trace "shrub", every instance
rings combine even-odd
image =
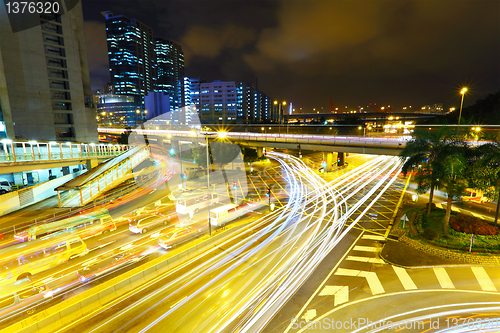
[[[480,219],[470,216],[462,214],[458,214],[460,215],[451,216],[450,220],[450,224],[454,230],[460,232],[468,234],[485,235],[498,235],[499,233],[498,227],[490,224]]]
[[[429,240],[433,240],[434,239],[438,236],[438,232],[435,230],[431,228],[426,228],[423,232],[423,237]]]

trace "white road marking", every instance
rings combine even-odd
[[[378,240],[382,241],[385,240],[385,237],[380,235],[374,235],[366,234],[362,236],[362,239]]]
[[[117,241],[115,240],[104,244],[103,244],[91,249],[89,249],[89,252],[92,251],[102,248],[115,242]]]
[[[381,249],[377,247],[363,246],[356,246],[352,249],[355,251],[373,252],[379,252],[380,250]]]
[[[385,291],[379,280],[377,275],[375,272],[363,271],[348,269],[339,268],[335,273],[335,275],[350,276],[355,276],[364,277],[366,278],[371,291],[373,295],[384,293],[385,293]]]
[[[353,256],[349,256],[345,259],[348,260],[361,262],[365,262],[379,264],[385,264],[385,263],[382,259],[374,257],[365,257]]]
[[[302,318],[307,321],[309,321],[314,318],[316,317],[316,311],[315,309],[311,309],[306,311]]]
[[[400,267],[394,266],[393,267],[393,268],[399,279],[403,285],[406,291],[407,290],[412,290],[417,289],[416,285],[415,284],[411,278],[406,270],[406,269]]]
[[[376,273],[372,272],[362,271],[360,275],[360,276],[364,276],[367,280],[369,286],[371,290],[373,295],[385,293],[385,291]]]
[[[436,276],[442,288],[455,289],[455,287],[445,269],[446,268],[438,267],[434,267],[433,269]]]
[[[497,290],[487,273],[483,267],[471,267],[472,270],[482,289],[482,290],[487,291],[497,291]]]
[[[347,303],[349,299],[349,290],[348,286],[325,286],[321,292],[320,291],[319,296],[334,296],[334,306],[341,305],[339,304]]]

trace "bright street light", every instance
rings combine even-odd
[[[457,131],[458,131],[460,124],[461,119],[461,115],[463,104],[464,96],[467,91],[467,89],[465,86],[460,92],[461,96],[462,94],[460,109],[458,122],[457,127]]]
[[[227,134],[227,132],[221,131],[222,132],[218,132],[218,137],[224,139],[222,138],[226,138]]]

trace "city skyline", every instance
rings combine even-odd
[[[397,4],[385,1],[357,2],[353,5],[346,2],[302,1],[283,2],[277,1],[239,2],[171,1],[166,4],[151,1],[145,6],[135,1],[120,2],[87,0],[82,2],[84,14],[92,87],[93,91],[110,81],[106,50],[104,20],[100,12],[108,10],[134,18],[152,27],[158,36],[178,42],[186,54],[186,76],[214,80],[258,82],[258,87],[274,98],[294,102],[294,108],[313,109],[329,111],[329,96],[335,106],[348,105],[350,109],[374,103],[400,108],[410,105],[418,106],[443,102],[445,108],[460,104],[460,87],[467,85],[469,90],[464,102],[465,106],[499,89],[500,66],[498,62],[500,46],[499,29],[491,28],[499,25],[498,4],[489,1],[463,2],[445,2],[409,1]]]

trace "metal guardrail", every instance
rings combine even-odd
[[[0,141],[0,163],[26,162],[33,161],[51,161],[69,159],[94,158],[105,157],[111,157],[116,156],[129,149],[129,145],[109,144],[81,143],[65,142],[49,142],[27,141],[14,141],[5,139]]]

